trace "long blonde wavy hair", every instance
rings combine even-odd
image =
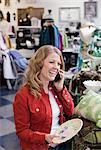
[[[60,56],[61,64],[61,69],[65,70],[64,69],[64,63],[61,51],[57,48],[53,46],[49,45],[45,45],[45,46],[40,47],[33,55],[31,59],[29,60],[29,64],[27,69],[26,72],[26,79],[30,89],[31,93],[34,94],[35,97],[39,98],[41,95],[42,82],[41,81],[39,77],[41,70],[43,66],[43,63],[46,57],[51,53],[55,52]]]

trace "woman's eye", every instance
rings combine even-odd
[[[50,63],[55,63],[52,61],[50,61]]]
[[[55,62],[53,61],[48,62],[50,63],[54,63],[55,65]],[[61,63],[57,63],[58,66],[61,66]]]

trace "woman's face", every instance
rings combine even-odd
[[[46,59],[44,61],[40,76],[42,81],[42,79],[45,81],[53,81],[55,78],[60,69],[61,63],[60,56],[55,52],[51,53],[46,57]]]

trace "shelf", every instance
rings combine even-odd
[[[20,29],[18,28],[24,28],[31,29],[35,28],[36,29],[41,29],[41,26],[19,26],[16,28]]]

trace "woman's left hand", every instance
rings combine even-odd
[[[58,91],[61,91],[63,89],[64,81],[64,71],[62,70],[60,70],[59,73],[61,79],[56,82],[54,82],[54,85]]]
[[[58,144],[51,143],[51,144],[48,145],[52,147],[55,148]]]

